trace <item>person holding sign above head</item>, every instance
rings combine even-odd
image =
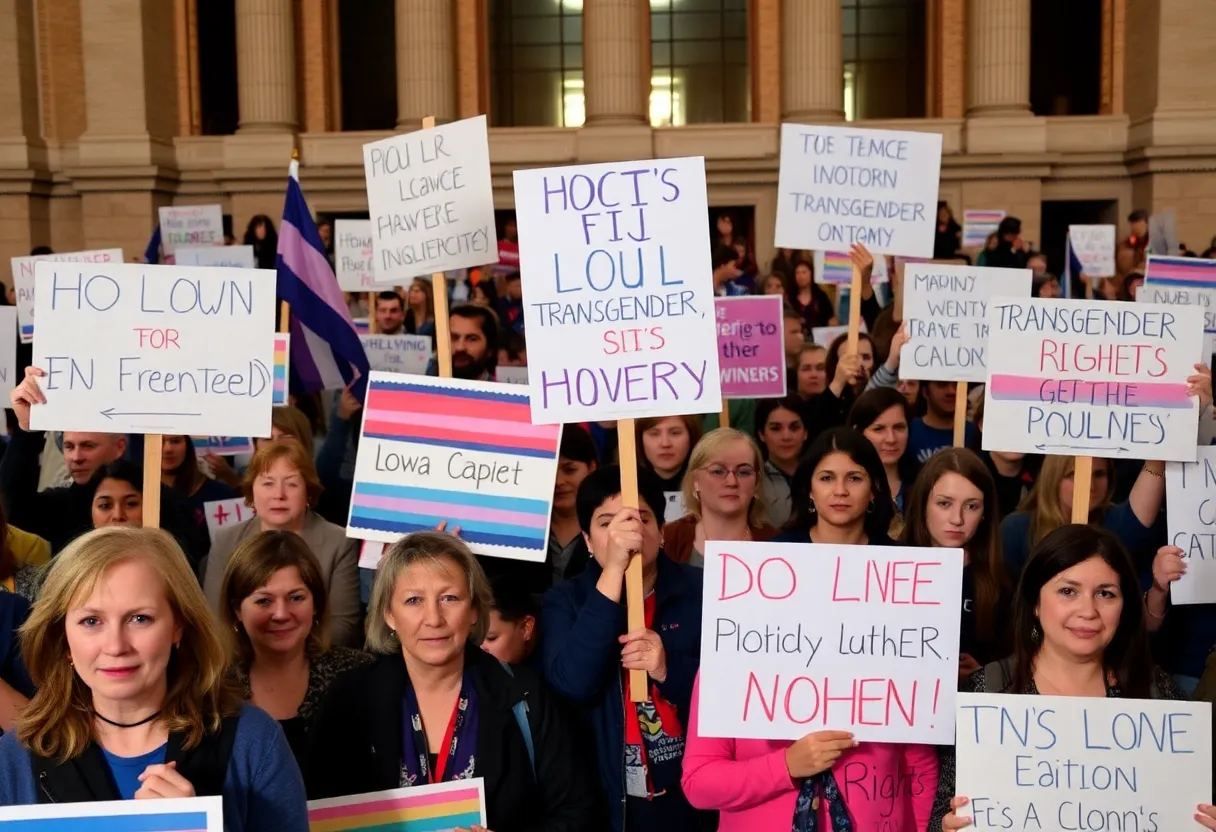
[[[847,349],[847,334],[843,334],[834,339],[826,354],[826,375],[831,381],[823,393],[807,404],[807,428],[811,435],[817,435],[823,431],[843,425],[849,411],[857,397],[863,392],[874,364],[874,343],[866,333],[859,333],[856,351],[849,353]]]
[[[877,450],[885,471],[890,492],[893,496],[897,510],[902,513],[906,507],[905,499],[915,479],[919,467],[908,452],[908,429],[911,418],[911,409],[904,396],[893,388],[884,387],[867,391],[858,398],[849,412],[848,426],[864,435]]]
[[[648,470],[638,470],[638,509],[623,507],[620,468],[602,467],[584,480],[578,494],[579,521],[594,559],[579,577],[554,587],[545,597],[542,613],[542,660],[546,682],[558,693],[584,710],[592,726],[601,786],[607,797],[612,832],[659,829],[665,832],[688,832],[699,829],[701,820],[685,798],[680,785],[680,767],[694,679],[700,656],[702,592],[702,571],[673,561],[660,551],[664,503],[662,490]],[[641,557],[646,629],[626,632],[625,573],[632,557]],[[628,670],[646,670],[648,685],[646,702],[633,702]]]
[[[320,495],[321,488],[313,462],[298,442],[286,440],[265,444],[256,452],[245,474],[243,489],[246,504],[255,510],[257,516],[220,530],[214,539],[204,572],[204,589],[213,609],[219,611],[222,583],[228,561],[239,545],[249,537],[265,531],[289,531],[300,535],[308,545],[320,565],[326,589],[332,624],[330,636],[335,645],[352,646],[361,642],[358,561],[358,543],[346,537],[345,528],[330,523],[311,510]]]
[[[791,483],[806,447],[808,436],[801,414],[802,403],[795,395],[781,399],[764,399],[757,402],[756,423],[757,434],[764,452],[763,478],[766,482],[762,491],[768,504],[769,525],[775,529],[783,529],[789,521],[792,513],[791,494]]]
[[[343,674],[330,686],[313,724],[305,777],[312,800],[483,777],[488,829],[498,832],[577,832],[594,827],[594,800],[582,762],[575,754],[571,734],[539,678],[525,666],[509,667],[479,647],[488,628],[492,599],[490,586],[475,556],[460,539],[442,532],[416,532],[393,545],[380,564],[369,609],[368,646],[377,660]]]
[[[269,829],[302,832],[308,829],[304,787],[280,727],[260,709],[243,705],[225,680],[226,655],[217,628],[181,550],[162,530],[108,527],[80,537],[59,555],[28,621],[20,628],[22,655],[38,691],[21,713],[16,731],[0,738],[0,806],[222,795],[224,828],[230,832],[258,832]]]
[[[706,541],[765,541],[775,533],[768,520],[768,502],[765,492],[765,482],[761,475],[763,461],[759,448],[752,439],[740,431],[730,428],[719,428],[703,436],[691,453],[682,488],[682,495],[688,514],[665,525],[662,530],[664,551],[673,561],[703,567]]]
[[[968,692],[1140,699],[1184,699],[1168,674],[1153,665],[1149,654],[1138,580],[1130,558],[1116,537],[1108,532],[1076,524],[1058,528],[1036,545],[1014,594],[1012,626],[1013,655],[974,671],[965,687]],[[971,826],[971,819],[957,817],[956,810],[968,804],[968,796],[955,796],[953,766],[943,769],[934,817],[943,816],[939,828],[947,832]],[[1203,806],[1197,808],[1209,820],[1202,825],[1216,830],[1216,808]]]

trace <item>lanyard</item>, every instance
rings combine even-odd
[[[438,755],[434,772],[429,779],[430,783],[442,783],[445,771],[453,750],[453,743],[455,730],[460,710],[461,697],[459,695],[445,732],[442,746]]]

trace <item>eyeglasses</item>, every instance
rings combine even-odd
[[[756,469],[750,465],[741,465],[733,469],[720,464],[714,464],[703,469],[711,478],[721,481],[726,479],[728,475],[733,473],[737,480],[741,481],[753,479],[756,475]]]

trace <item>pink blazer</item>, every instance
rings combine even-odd
[[[800,784],[791,780],[785,761],[786,741],[738,740],[701,737],[698,724],[699,674],[694,686],[681,783],[686,797],[695,808],[720,811],[719,832],[749,832],[790,829]],[[863,743],[843,754],[832,769],[856,832],[925,832],[929,824],[938,778],[937,754],[934,746],[879,743]],[[825,802],[820,808],[820,828],[831,829]]]

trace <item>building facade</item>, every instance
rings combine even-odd
[[[429,114],[442,121],[489,113],[496,207],[512,208],[511,172],[516,168],[699,154],[706,157],[710,204],[746,211],[758,261],[772,254],[780,122],[829,123],[852,119],[863,125],[939,132],[945,138],[940,194],[956,210],[1002,208],[1022,218],[1026,240],[1050,242],[1068,222],[1120,222],[1133,207],[1174,211],[1181,239],[1201,251],[1216,232],[1216,30],[1211,26],[1216,0],[694,0],[0,0],[0,255],[12,257],[44,244],[60,251],[121,246],[129,258],[141,254],[162,204],[221,203],[239,237],[252,215],[280,215],[288,160],[299,149],[302,184],[315,212],[336,215],[366,212],[361,145],[416,126]]]

